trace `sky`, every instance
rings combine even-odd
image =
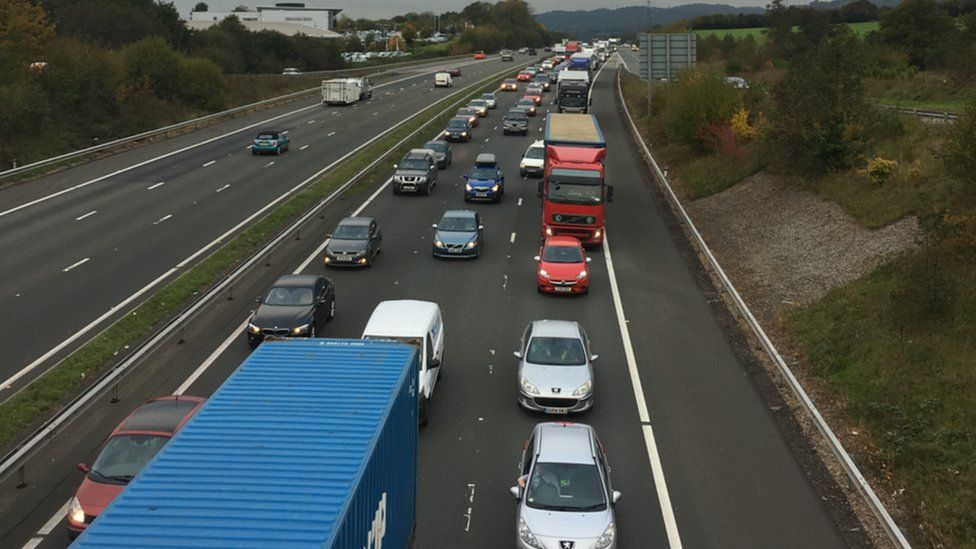
[[[459,11],[474,0],[373,0],[304,0],[307,6],[341,8],[344,15],[354,18],[377,18],[390,17],[412,11],[430,11],[436,13],[448,11]],[[527,0],[537,13],[559,9],[564,10],[607,8],[614,8],[637,5],[646,5],[646,1],[636,0]],[[276,0],[261,1],[257,0],[204,0],[212,10],[230,10],[241,4],[252,7],[273,5]],[[766,6],[768,0],[702,0],[702,3],[718,3],[736,6]],[[183,17],[188,19],[189,12],[198,0],[172,0]],[[678,1],[652,0],[651,5],[655,7],[665,7],[690,3]],[[286,0],[302,2],[302,0]]]

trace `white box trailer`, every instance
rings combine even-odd
[[[341,78],[322,81],[322,102],[327,105],[334,105],[338,104],[347,105],[357,101],[364,100],[371,97],[372,93],[372,86],[368,78]]]

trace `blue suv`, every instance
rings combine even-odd
[[[464,177],[466,181],[464,196],[465,201],[482,200],[500,202],[504,192],[504,174],[497,164],[495,155],[488,153],[478,154],[474,165]]]

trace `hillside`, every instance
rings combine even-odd
[[[537,14],[534,18],[548,29],[582,38],[613,35],[617,36],[636,32],[647,26],[648,10],[647,6],[632,6],[615,9],[599,9],[587,11],[567,11],[559,10]],[[761,13],[765,11],[763,7],[737,7],[720,4],[703,4],[699,3],[666,8],[650,7],[650,26],[667,25],[683,19],[689,19],[703,15],[740,13],[744,14]]]

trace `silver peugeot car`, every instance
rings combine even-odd
[[[516,545],[522,549],[612,549],[616,547],[616,525],[613,507],[622,495],[612,489],[610,471],[604,450],[593,429],[588,425],[568,422],[539,423],[525,444],[517,485],[509,489],[518,501],[516,513]]]
[[[558,320],[538,320],[532,322],[524,331],[520,350],[513,353],[518,360],[519,404],[530,410],[554,414],[563,414],[586,411],[593,406],[594,377],[592,364],[599,356],[590,353],[588,337],[578,322]]]

